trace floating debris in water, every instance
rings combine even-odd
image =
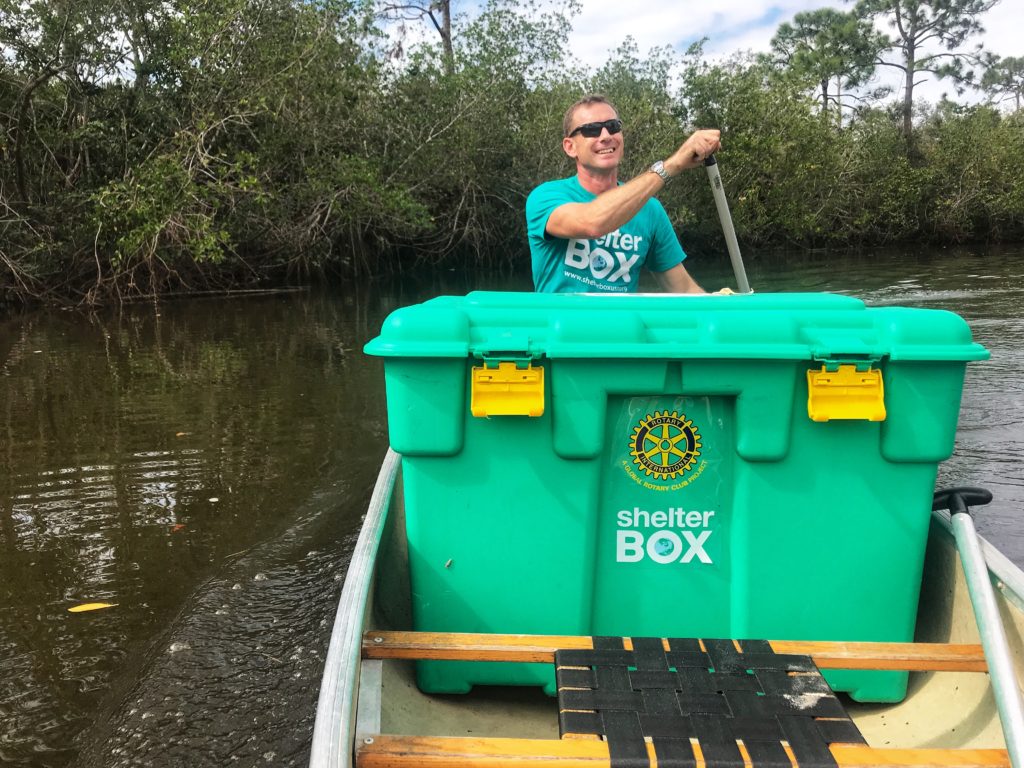
[[[68,608],[68,612],[76,613],[94,611],[108,608],[115,607],[119,604],[97,602],[81,604]]]
[[[170,653],[175,653],[179,652],[183,650],[190,650],[191,646],[186,642],[175,642],[170,645],[168,649]]]

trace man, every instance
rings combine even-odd
[[[614,107],[603,96],[591,95],[571,105],[563,121],[563,151],[576,161],[576,176],[544,183],[533,190],[526,201],[526,214],[535,288],[540,292],[635,292],[642,265],[652,271],[665,291],[676,293],[705,293],[682,265],[685,256],[663,207],[654,197],[674,177],[686,169],[700,166],[705,158],[720,148],[719,130],[699,130],[688,137],[675,153],[625,184],[619,184],[617,174],[623,153],[622,124]]]

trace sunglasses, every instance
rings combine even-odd
[[[607,129],[609,134],[613,135],[622,131],[622,121],[616,118],[604,121],[587,123],[579,126],[567,135],[571,138],[578,133],[587,138],[596,138],[600,136],[603,129]]]

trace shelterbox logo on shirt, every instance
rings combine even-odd
[[[639,250],[643,237],[622,233],[617,230],[594,241],[582,239],[569,239],[565,255],[565,264],[576,269],[588,269],[594,278],[612,283],[619,281],[629,283],[633,280],[630,271],[640,258]]]

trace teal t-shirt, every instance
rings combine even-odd
[[[568,178],[546,182],[535,188],[526,199],[526,217],[535,289],[539,292],[633,292],[637,290],[640,269],[644,266],[655,272],[663,272],[682,262],[686,257],[661,203],[652,197],[629,222],[617,230],[597,239],[563,239],[547,235],[545,231],[548,218],[557,207],[570,202],[585,203],[594,200],[597,196],[582,187],[574,175]]]

